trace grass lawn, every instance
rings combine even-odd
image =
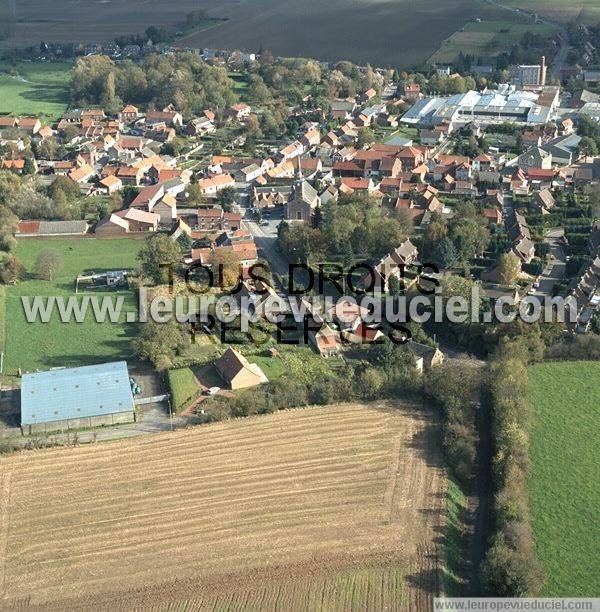
[[[600,445],[600,362],[568,362],[535,365],[530,371],[530,394],[535,420],[531,437],[532,468],[529,484],[530,500],[537,556],[547,576],[547,581],[542,591],[541,596],[587,597],[596,596],[600,590],[600,558],[597,551],[600,538],[600,522],[598,512],[600,501],[598,449]]]
[[[391,134],[386,136],[384,142],[389,143],[398,137],[403,138],[411,139],[417,141],[419,140],[419,132],[417,128],[402,125]]]
[[[77,275],[90,270],[128,269],[136,266],[136,256],[142,245],[140,241],[128,239],[100,240],[91,239],[40,239],[30,238],[19,240],[16,255],[31,273],[39,252],[52,249],[61,255],[64,264],[53,281],[33,279],[25,280],[7,290],[5,335],[6,339],[5,372],[14,374],[18,368],[27,371],[63,366],[77,366],[118,359],[127,359],[132,356],[131,341],[137,324],[125,322],[126,312],[137,311],[137,300],[131,291],[87,292],[98,296],[123,297],[124,303],[119,322],[96,323],[91,311],[87,313],[84,322],[62,323],[56,311],[47,324],[40,321],[27,323],[21,300],[21,296],[61,296],[66,298],[74,294],[74,280]],[[79,292],[79,299],[87,294]]]
[[[6,320],[6,285],[0,285],[0,353],[4,352],[5,344],[5,325],[1,323]]]
[[[446,525],[443,543],[445,554],[445,562],[442,570],[445,595],[458,597],[464,595],[464,586],[461,575],[464,569],[465,535],[465,518],[468,507],[467,497],[460,485],[454,478],[449,469],[448,478],[448,487],[446,493]]]
[[[251,355],[247,357],[249,362],[258,365],[270,381],[278,378],[284,374],[286,369],[284,364],[280,357],[260,356]]]
[[[168,371],[168,382],[171,390],[173,401],[173,406],[176,413],[180,412],[190,404],[192,400],[196,397],[200,388],[199,384],[192,370],[188,368],[183,368],[179,369],[173,369]]]
[[[43,116],[51,120],[60,117],[67,107],[69,100],[69,86],[71,63],[20,62],[15,66],[4,63],[0,64],[0,113],[6,114]]]
[[[247,75],[242,74],[231,71],[227,73],[228,77],[233,80],[234,84],[234,92],[239,96],[240,100],[244,100],[246,94],[248,89],[249,83]]]
[[[492,58],[505,51],[510,51],[511,47],[519,42],[525,32],[530,31],[535,34],[540,34],[549,38],[555,35],[554,29],[544,24],[520,23],[505,21],[482,21],[480,22],[468,22],[464,27],[442,42],[441,46],[430,58],[429,62],[445,62],[449,63],[455,60],[461,51],[466,54],[471,54],[478,58]]]

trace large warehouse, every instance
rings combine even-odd
[[[58,369],[42,372],[24,374],[22,378],[21,397],[21,425],[24,435],[37,432],[62,430],[130,422],[135,418],[133,398],[126,361],[122,361],[82,367]]]
[[[481,124],[497,123],[509,121],[532,125],[544,125],[552,118],[558,103],[558,88],[547,88],[540,94],[528,91],[518,91],[508,86],[503,86],[497,91],[487,90],[483,92],[472,91],[448,97],[430,97],[417,101],[400,120],[405,123],[423,126],[434,126],[443,122],[465,122],[476,121]]]

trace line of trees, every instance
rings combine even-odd
[[[534,596],[539,593],[543,578],[542,572],[536,560],[526,485],[530,464],[528,436],[531,424],[531,408],[527,398],[528,378],[527,363],[530,357],[529,351],[523,340],[501,342],[490,367],[489,400],[491,404],[493,452],[492,475],[495,494],[494,512],[495,524],[489,548],[481,569],[482,582],[489,595],[504,597],[517,597]]]
[[[433,400],[440,409],[442,417],[443,445],[446,461],[458,479],[463,484],[467,484],[471,478],[476,454],[476,435],[475,424],[478,398],[480,393],[480,372],[479,368],[457,365],[448,363],[439,368],[429,371],[424,381],[424,393]]]

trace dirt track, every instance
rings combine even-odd
[[[0,479],[9,490],[8,501],[4,501],[0,531],[3,607],[37,607],[51,609],[158,607],[168,604],[199,610],[214,607],[272,609],[346,609],[350,605],[395,609],[426,609],[434,592],[440,590],[437,542],[441,528],[445,482],[435,442],[436,428],[422,409],[345,405],[292,411],[127,441],[83,447],[29,452],[1,460]]]

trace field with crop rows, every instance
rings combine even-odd
[[[345,59],[363,64],[369,62],[379,65],[405,67],[422,63],[439,47],[441,42],[469,21],[478,18],[510,18],[510,13],[499,7],[477,0],[434,0],[382,2],[378,0],[359,0],[355,2],[344,0],[305,0],[301,2],[281,2],[277,0],[241,0],[233,2],[210,0],[179,0],[175,2],[160,0],[101,0],[101,9],[92,12],[88,10],[90,0],[55,0],[49,10],[47,0],[19,0],[13,37],[0,42],[0,46],[21,47],[47,42],[108,42],[121,34],[142,33],[149,26],[171,27],[185,19],[186,12],[203,8],[211,19],[218,19],[222,22],[183,37],[178,44],[185,47],[256,50],[267,48],[277,55],[310,57],[331,61]]]
[[[22,453],[1,461],[0,582],[4,606],[37,605],[50,609],[133,609],[318,609],[426,609],[440,586],[440,562],[437,543],[444,515],[445,477],[436,443],[437,429],[428,410],[420,407],[343,405],[295,410],[210,425],[128,441]]]

